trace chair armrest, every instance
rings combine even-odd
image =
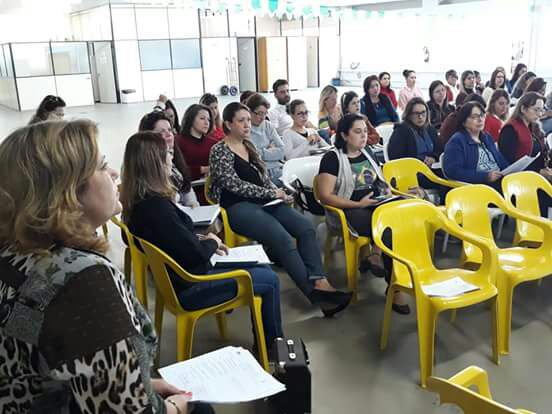
[[[476,366],[470,366],[456,374],[449,379],[450,382],[465,388],[469,388],[472,386],[476,386],[479,394],[487,398],[492,399],[492,397],[489,386],[488,375],[486,371]]]
[[[452,220],[439,210],[445,230],[451,235],[457,238],[470,243],[479,248],[482,252],[482,261],[481,266],[478,272],[492,274],[494,273],[498,265],[497,252],[497,248],[493,241],[484,238],[467,231]]]
[[[552,223],[550,220],[542,218],[543,217],[528,214],[512,206],[505,202],[505,208],[504,210],[507,215],[511,216],[516,219],[523,221],[536,226],[543,230],[544,235],[543,242],[540,248],[545,251],[550,252],[552,249]]]

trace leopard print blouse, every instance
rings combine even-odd
[[[45,255],[17,253],[12,247],[0,249],[0,413],[78,413],[95,414],[118,413],[166,413],[162,398],[151,388],[150,369],[157,341],[150,319],[127,285],[121,272],[106,258],[95,253],[55,245]]]
[[[262,187],[241,179],[236,172],[234,166],[234,159],[235,155],[224,141],[220,141],[211,148],[209,159],[209,172],[211,180],[209,190],[209,197],[219,203],[221,195],[223,189],[247,199],[255,198],[268,200],[276,198],[276,187],[272,182],[267,174],[260,174],[263,185]]]

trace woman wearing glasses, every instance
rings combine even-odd
[[[540,156],[527,168],[538,172],[547,178],[552,180],[552,170],[548,168],[549,158],[549,149],[545,140],[544,134],[538,123],[541,116],[544,112],[544,106],[545,98],[541,95],[535,92],[528,92],[519,100],[511,117],[502,128],[499,136],[498,145],[500,151],[511,164],[524,156]]]
[[[293,121],[292,127],[284,132],[282,138],[284,145],[284,152],[286,160],[302,157],[309,156],[313,150],[330,146],[318,135],[316,130],[306,127],[308,122],[309,112],[304,101],[298,99],[291,102],[288,108],[288,112]]]
[[[422,161],[427,165],[431,167],[438,159],[438,155],[435,150],[437,135],[437,130],[429,124],[429,110],[427,105],[422,98],[415,97],[408,102],[402,115],[403,122],[396,124],[388,145],[389,160],[409,157],[416,158]]]
[[[502,177],[500,171],[510,164],[497,149],[492,137],[483,131],[484,127],[485,113],[484,106],[477,102],[471,101],[464,104],[457,113],[457,123],[456,132],[447,143],[445,147],[442,167],[446,176],[451,179],[468,183],[487,184],[500,191],[500,181]]]
[[[249,107],[251,115],[251,133],[250,138],[261,158],[265,162],[268,175],[273,183],[277,185],[281,184],[279,178],[281,177],[284,157],[284,144],[273,125],[266,119],[270,104],[262,95],[254,93],[246,101],[246,105]]]

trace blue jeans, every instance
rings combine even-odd
[[[233,230],[268,247],[270,251],[281,264],[302,292],[308,297],[313,290],[315,280],[325,278],[321,255],[314,226],[309,219],[287,205],[281,204],[265,208],[258,204],[247,202],[240,202],[227,209],[230,225]]]
[[[280,306],[280,294],[278,277],[272,269],[268,266],[255,266],[245,268],[251,275],[253,285],[254,293],[262,298],[262,307],[261,309],[267,347],[270,347],[275,338],[283,336],[282,330]],[[178,298],[183,307],[188,310],[195,310],[210,307],[227,301],[235,297],[237,293],[237,284],[232,278],[227,280],[211,281],[196,283],[192,286],[178,292]],[[219,269],[208,272],[211,274],[227,272],[234,269]]]

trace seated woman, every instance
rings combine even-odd
[[[388,195],[391,191],[384,180],[379,167],[371,151],[366,148],[367,130],[364,116],[357,114],[348,114],[339,122],[335,145],[335,149],[325,154],[320,164],[319,174],[317,179],[319,196],[323,203],[343,210],[351,227],[361,236],[371,236],[372,226],[372,216],[379,202],[375,197]],[[393,308],[396,312],[404,314],[409,313],[409,308],[401,294],[396,292]],[[384,276],[389,284],[392,268],[392,260],[387,256],[383,255]],[[329,226],[340,226],[331,215],[326,215]],[[369,261],[372,269],[376,270],[378,261]]]
[[[64,115],[64,109],[66,105],[65,101],[60,97],[51,95],[47,95],[41,102],[35,113],[29,122],[29,125],[39,122],[50,120],[56,120],[63,119]]]
[[[344,116],[348,114],[361,114],[360,109],[360,101],[359,97],[356,92],[352,91],[344,92],[341,98],[341,108]],[[366,117],[365,117],[368,134],[367,145],[371,146],[379,143],[381,139],[380,135],[374,127]]]
[[[503,89],[498,89],[493,92],[490,98],[489,102],[488,102],[484,127],[484,132],[488,133],[493,139],[496,144],[498,142],[501,129],[508,117],[510,99],[508,93]]]
[[[541,118],[542,127],[545,134],[546,135],[552,133],[552,92],[551,92],[547,95],[546,99],[545,108],[545,112]]]
[[[506,76],[505,72],[501,69],[495,69],[492,74],[490,81],[487,87],[483,91],[482,96],[487,105],[494,91],[500,89],[505,90],[506,80]]]
[[[402,115],[403,122],[395,125],[394,130],[390,138],[388,146],[388,154],[390,160],[409,157],[416,158],[422,161],[430,167],[438,160],[439,156],[435,150],[435,145],[437,137],[437,130],[429,124],[428,115],[428,107],[422,98],[413,98],[407,105]]]
[[[398,106],[403,112],[409,101],[415,97],[423,98],[423,94],[421,90],[416,85],[416,72],[413,70],[403,70],[403,76],[405,79],[406,85],[400,90],[399,95]]]
[[[441,80],[435,80],[430,84],[429,91],[430,99],[427,103],[429,114],[429,121],[432,127],[438,130],[440,129],[442,123],[448,115],[454,112],[454,107],[449,104],[445,86]]]
[[[514,87],[519,78],[528,71],[528,69],[526,65],[522,63],[518,63],[515,68],[511,78],[506,84],[506,89],[510,95],[513,91]]]
[[[338,122],[341,117],[341,110],[337,104],[337,89],[331,85],[327,85],[322,90],[320,94],[319,105],[319,111],[318,118],[319,116],[318,129],[329,129],[329,136],[334,135]]]
[[[214,122],[211,116],[211,112],[207,106],[200,104],[192,104],[185,112],[180,133],[175,138],[177,146],[179,147],[190,169],[190,180],[196,180],[204,177],[209,174],[209,167],[208,163],[209,153],[212,147],[218,142],[211,134],[214,127]],[[194,190],[201,204],[207,204],[204,195],[203,186],[195,186]]]
[[[457,121],[457,131],[448,142],[445,147],[442,167],[446,176],[451,179],[468,183],[490,185],[501,193],[500,181],[502,177],[500,171],[510,164],[497,149],[495,144],[491,137],[483,131],[485,114],[484,107],[478,102],[471,101],[464,104],[458,112]]]
[[[309,156],[313,150],[324,148],[330,146],[318,134],[316,130],[307,127],[309,112],[304,101],[297,99],[289,103],[288,112],[293,121],[292,127],[284,132],[282,138],[284,145],[285,160],[302,157]]]
[[[547,145],[544,134],[538,123],[540,117],[544,110],[544,97],[536,92],[528,92],[520,98],[511,117],[502,128],[500,132],[498,144],[499,150],[511,164],[526,155],[533,157],[540,155],[536,160],[532,162],[528,169],[539,172],[543,176],[552,181],[552,171],[549,167],[549,154],[550,150]]]
[[[461,78],[460,87],[460,91],[457,96],[456,101],[456,107],[459,108],[466,101],[466,97],[471,94],[479,94],[475,88],[476,84],[475,75],[473,70],[467,70],[462,73]]]
[[[437,152],[442,153],[446,144],[450,139],[457,129],[457,119],[461,106],[455,109],[455,111],[448,115],[443,122],[439,131],[437,142]],[[464,103],[470,102],[474,101],[479,103],[483,106],[485,106],[485,103],[482,97],[478,94],[472,93],[465,98]]]
[[[142,132],[133,135],[127,142],[124,155],[121,198],[123,205],[123,218],[133,234],[150,242],[166,253],[188,272],[198,275],[218,273],[211,268],[210,259],[214,253],[224,254],[229,250],[213,232],[203,236],[195,235],[192,219],[173,203],[174,194],[169,178],[173,158],[158,133]],[[254,266],[246,269],[251,275],[255,294],[262,298],[262,316],[267,347],[271,345],[274,339],[282,336],[278,277],[269,266]],[[227,280],[193,283],[186,282],[176,275],[171,274],[171,280],[177,296],[184,309],[194,310],[212,306],[229,300],[237,294],[237,286],[235,280]]]
[[[380,84],[382,94],[388,97],[391,102],[394,109],[397,109],[398,104],[395,92],[391,87],[391,75],[387,72],[381,72],[378,77]]]
[[[187,403],[191,396],[160,379],[151,379],[152,356],[156,353],[157,339],[150,319],[119,270],[105,255],[109,247],[104,237],[96,234],[96,229],[121,210],[116,183],[118,173],[108,166],[98,147],[96,125],[88,120],[47,122],[18,129],[5,139],[0,146],[0,216],[5,218],[0,223],[0,306],[2,313],[0,320],[0,358],[2,362],[2,380],[0,384],[0,405],[7,413],[118,413],[133,412],[174,414],[187,412]],[[167,153],[166,143],[159,137],[160,145]]]
[[[399,122],[399,117],[388,97],[382,94],[378,77],[375,75],[371,75],[366,78],[363,83],[364,95],[360,102],[361,104],[361,113],[366,115],[371,124],[375,127],[387,123],[392,123]]]
[[[516,104],[518,99],[524,94],[525,90],[531,81],[536,78],[536,74],[532,72],[527,72],[521,76],[516,83],[511,94],[511,100],[512,104]]]
[[[175,201],[179,204],[186,206],[193,207],[199,206],[199,202],[195,193],[191,187],[190,172],[185,160],[179,147],[174,145],[175,140],[172,127],[169,119],[164,112],[154,111],[144,116],[141,120],[139,126],[139,131],[152,131],[159,134],[165,141],[169,150],[173,152],[173,156],[174,160],[172,165],[170,179],[176,190],[176,197]]]
[[[218,142],[224,138],[224,132],[222,128],[222,121],[218,104],[218,100],[216,96],[210,93],[206,93],[199,99],[199,104],[207,106],[211,112],[210,116],[213,121],[213,125],[212,130],[208,133],[208,137]]]
[[[255,93],[248,98],[246,102],[251,114],[251,134],[250,139],[253,143],[262,160],[265,164],[267,169],[267,173],[272,182],[278,186],[281,186],[280,178],[282,174],[282,170],[284,158],[284,145],[276,130],[266,118],[270,105],[268,101],[261,95]]]
[[[224,129],[227,135],[224,140],[213,147],[210,156],[211,185],[209,189],[210,196],[226,209],[231,227],[235,231],[268,247],[302,292],[314,304],[319,304],[326,316],[330,316],[344,309],[351,300],[352,294],[337,291],[331,286],[325,276],[315,230],[310,220],[286,204],[291,200],[284,191],[275,187],[266,174],[266,168],[250,140],[250,116],[248,108],[236,102],[227,105],[223,112]],[[284,203],[263,207],[265,203],[278,199]]]
[[[524,91],[524,95],[525,94],[529,92],[535,92],[545,97],[547,84],[544,79],[540,77],[536,77],[531,80],[527,85]]]
[[[159,111],[164,112],[170,123],[174,134],[178,133],[180,130],[180,122],[177,110],[173,102],[165,96],[166,95],[161,94],[158,99],[154,107],[154,111]]]

